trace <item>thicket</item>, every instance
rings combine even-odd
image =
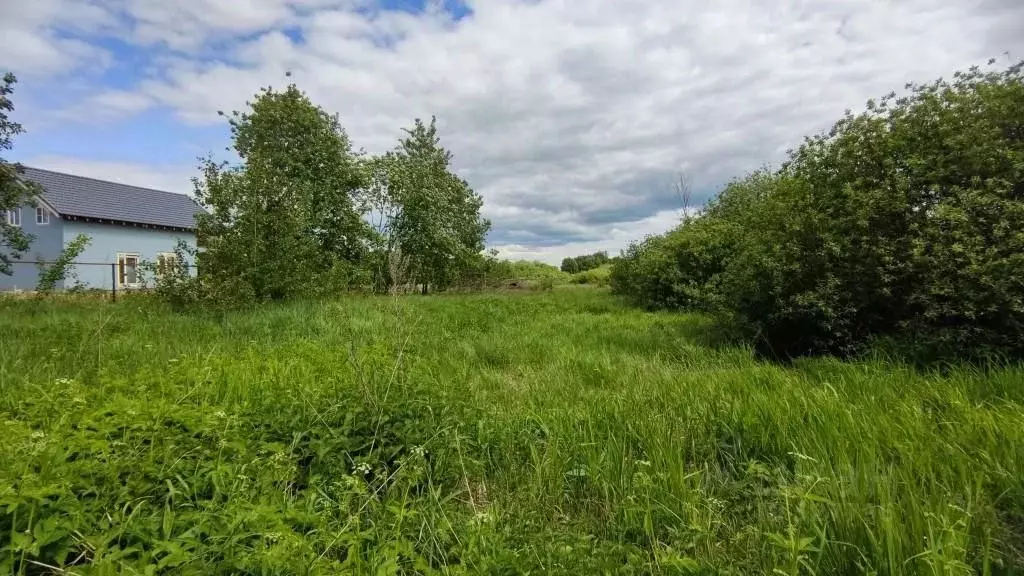
[[[606,264],[599,267],[570,275],[570,283],[574,284],[600,286],[608,286],[612,267],[611,264]]]
[[[730,183],[698,216],[685,220],[676,230],[632,244],[614,266],[610,279],[614,291],[645,307],[707,310],[765,351],[782,356],[823,353],[854,354],[883,340],[921,357],[970,356],[1024,356],[1024,80],[1021,63],[1002,71],[984,72],[977,67],[925,85],[907,84],[907,95],[890,94],[855,115],[849,112],[827,133],[807,139],[777,171],[761,170]]]
[[[606,251],[599,251],[592,254],[581,255],[574,257],[566,257],[561,263],[560,269],[564,272],[572,274],[588,271],[608,264],[611,260]]]
[[[450,170],[451,153],[440,144],[436,123],[417,120],[392,152],[374,158],[354,149],[338,118],[315,105],[293,84],[282,91],[263,89],[249,105],[249,110],[228,115],[234,150],[241,162],[234,165],[208,158],[201,165],[201,177],[194,179],[196,200],[207,212],[197,216],[198,249],[181,248],[183,261],[196,262],[199,275],[171,274],[161,280],[156,290],[181,307],[197,303],[240,303],[336,293],[351,289],[383,291],[440,290],[469,281],[484,264],[483,242],[491,223],[480,216],[481,197]]]

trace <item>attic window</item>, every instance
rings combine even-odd
[[[50,222],[50,213],[46,209],[41,207],[36,207],[36,225],[48,225]]]
[[[16,208],[14,209],[9,209],[6,213],[6,221],[8,225],[17,227],[21,227],[21,214],[20,209]]]

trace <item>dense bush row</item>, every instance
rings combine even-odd
[[[653,308],[688,308],[709,310],[765,351],[784,356],[814,353],[853,354],[882,339],[918,354],[1024,356],[1024,80],[1021,63],[1000,72],[983,72],[977,68],[925,85],[908,85],[908,96],[890,94],[857,115],[848,113],[826,134],[807,139],[777,171],[761,170],[731,183],[699,214],[669,233],[632,244],[615,264],[611,277],[613,290],[638,304]]]
[[[609,264],[611,260],[606,251],[599,251],[592,254],[580,255],[580,256],[564,258],[561,263],[560,269],[564,272],[573,274],[588,271]]]

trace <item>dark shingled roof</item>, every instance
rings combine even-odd
[[[34,168],[25,166],[21,176],[42,186],[44,200],[61,215],[188,229],[195,229],[194,215],[203,210],[187,195],[139,187]]]

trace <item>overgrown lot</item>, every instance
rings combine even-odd
[[[0,301],[0,573],[132,573],[563,573],[848,573],[910,574],[1011,573],[1024,568],[1024,367],[965,368],[923,373],[884,361],[802,360],[790,365],[761,362],[745,349],[717,343],[702,316],[644,312],[622,307],[601,289],[564,289],[543,293],[415,297],[359,297],[325,303],[296,302],[214,317],[174,314],[141,297],[118,302]]]

